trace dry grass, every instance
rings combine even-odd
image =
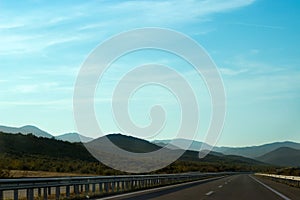
[[[32,171],[14,170],[10,170],[10,176],[13,178],[31,177],[66,177],[83,176],[97,176],[94,174],[85,174],[67,173],[52,172],[38,171]]]

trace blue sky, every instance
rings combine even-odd
[[[299,52],[300,40],[299,1],[285,0],[239,0],[157,1],[47,1],[31,0],[33,1],[0,1],[0,124],[10,126],[35,125],[55,135],[76,130],[73,115],[73,89],[80,67],[91,51],[106,39],[121,32],[136,28],[151,27],[169,28],[184,33],[203,46],[215,62],[221,72],[227,95],[227,114],[225,124],[218,145],[242,146],[289,140],[300,142],[300,65]],[[133,54],[121,59],[113,65],[102,80],[104,87],[98,89],[96,96],[98,100],[95,106],[98,119],[106,133],[119,131],[115,125],[107,101],[115,84],[112,80],[116,80],[132,66],[153,61],[174,66],[190,81],[198,95],[202,119],[198,139],[201,140],[209,123],[210,110],[208,95],[204,84],[196,85],[202,80],[194,74],[186,73],[186,63],[175,57],[162,52],[145,51]],[[158,88],[138,92],[130,105],[132,121],[145,126],[150,120],[144,116],[151,104],[160,103],[166,106],[169,113],[165,132],[156,139],[171,138],[180,120],[176,115],[179,111],[173,96]],[[140,103],[139,99],[147,96],[147,101]]]

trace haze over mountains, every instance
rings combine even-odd
[[[71,143],[48,138],[38,137],[31,135],[0,133],[0,154],[6,154],[12,156],[20,156],[24,157],[29,156],[35,156],[57,158],[66,158],[75,160],[96,161],[81,143]],[[192,151],[185,151],[179,160],[186,162],[201,162],[206,163],[227,165],[252,166],[252,165],[259,166],[264,166],[264,163],[248,158],[237,156],[231,156],[227,155],[210,153],[205,158],[199,159],[198,156],[198,152]],[[162,148],[150,142],[141,139],[119,134],[112,134],[107,136],[114,144],[123,149],[130,152],[141,153],[156,151]],[[101,144],[101,150],[104,144],[105,145],[103,137],[99,138],[87,143],[86,145],[97,145]],[[184,151],[182,150],[169,150],[172,151]],[[114,159],[112,156],[110,159]]]
[[[0,126],[0,132],[16,134],[19,133],[21,133],[25,135],[30,134],[32,134],[38,137],[50,138],[54,138],[53,137],[59,140],[73,142],[88,142],[94,139],[92,138],[83,136],[77,133],[66,133],[58,136],[54,136],[47,132],[42,130],[37,127],[29,125],[24,126],[18,128],[16,127]]]
[[[255,160],[266,163],[274,165],[283,166],[289,166],[300,167],[300,143],[291,142],[287,141],[288,142],[277,142],[258,146],[242,147],[213,147],[213,152],[210,153],[210,155],[219,156],[229,156],[233,159],[249,158]],[[82,142],[86,143],[96,141],[92,138],[82,136],[77,133],[68,133],[53,137],[50,133],[48,133],[34,126],[27,126],[29,125],[18,128],[4,126],[0,126],[0,132],[16,134],[21,133],[25,135],[32,134],[38,137],[50,138],[54,138],[58,140],[67,141],[72,143],[77,142]],[[136,138],[125,136],[118,134],[114,134],[108,137],[116,143],[121,147],[130,151],[137,152],[151,151],[155,150],[159,147],[164,146],[170,142],[170,140],[157,140],[150,142]],[[188,150],[191,151],[200,151],[202,144],[205,150],[211,148],[209,145],[198,141],[192,141],[184,139],[175,139],[173,142],[174,145],[169,146],[169,149],[174,150],[181,150],[186,145],[191,143],[191,144]],[[150,146],[153,144],[154,146]]]
[[[287,166],[300,167],[300,150],[287,147],[281,147],[277,149],[255,159],[262,162],[269,163],[278,166]]]
[[[227,155],[235,155],[252,158],[256,158],[282,147],[287,147],[296,149],[300,149],[300,143],[290,142],[291,141],[288,141],[284,142],[277,142],[258,146],[242,147],[213,147],[213,151],[221,153]],[[205,143],[197,141],[192,141],[184,139],[175,139],[172,144],[174,144],[172,149],[181,148],[181,149],[188,144],[192,144],[189,148],[189,150],[195,151],[199,151],[203,145],[204,149],[205,149],[211,148],[211,146]],[[164,146],[170,142],[172,140],[155,140],[152,142],[160,146]]]
[[[38,137],[42,137],[49,138],[53,137],[52,135],[34,126],[29,125],[25,125],[27,126],[19,127],[20,128],[14,127],[0,126],[0,130],[1,132],[10,133],[14,134],[21,133],[25,135],[30,134],[30,133]]]
[[[60,135],[55,137],[56,139],[64,141],[75,142],[82,142],[84,143],[89,142],[93,140],[93,138],[88,137],[80,135],[81,134],[75,133],[65,133],[67,134]]]

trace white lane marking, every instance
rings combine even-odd
[[[206,193],[206,196],[209,196],[215,192],[213,191],[209,191],[211,192]]]
[[[279,192],[275,190],[269,186],[263,183],[252,176],[249,175],[250,178],[251,176],[251,178],[265,187],[279,196],[285,200],[292,200]]]
[[[225,182],[225,185],[227,185],[227,182]]]
[[[107,197],[103,198],[99,198],[98,200],[107,200],[116,198],[120,198],[128,196],[140,194],[144,193],[153,192],[161,190],[168,189],[180,186],[188,185],[194,183],[200,183],[206,181],[211,181],[220,179],[225,177],[227,176],[219,176],[221,177],[217,177],[205,179],[183,183],[167,186],[160,187],[156,188],[149,189],[133,192],[117,195]]]
[[[221,188],[224,186],[222,185],[217,186],[220,188]]]

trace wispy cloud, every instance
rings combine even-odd
[[[244,73],[248,71],[248,69],[236,69],[238,70],[227,68],[219,68],[219,69],[221,72],[221,74],[226,75],[233,76],[238,75]]]
[[[68,36],[70,37],[63,37],[55,39],[52,39],[54,40],[48,42],[45,46],[47,46],[47,47],[56,45],[61,44],[72,42],[78,41],[82,39],[82,37],[76,36],[70,36],[72,37]]]
[[[56,93],[58,98],[58,96],[61,96],[60,92],[63,93],[68,92],[72,92],[73,90],[73,85],[71,84],[67,84],[56,82],[43,82],[35,83],[31,80],[32,83],[22,82],[17,82],[12,85],[7,85],[6,90],[6,95],[16,94],[14,95],[23,94],[29,94],[29,97],[31,94],[35,94],[39,95],[39,97],[43,98],[42,94],[49,94],[48,98],[49,97],[57,97],[53,94]]]
[[[244,23],[240,22],[237,22],[235,23],[231,23],[229,24],[236,25],[251,27],[256,28],[272,29],[276,29],[281,30],[286,28],[282,26],[271,25],[261,24]]]
[[[19,28],[24,26],[24,24],[16,23],[10,23],[8,24],[0,24],[0,31],[2,28],[2,32],[4,30],[10,29]]]
[[[0,106],[61,106],[65,107],[68,106],[68,107],[72,106],[72,100],[70,99],[62,99],[62,100],[44,101],[23,101],[25,100],[19,101],[0,101]]]
[[[63,6],[52,8],[47,7],[32,9],[30,12],[18,13],[7,11],[2,16],[0,23],[0,29],[5,29],[18,28],[18,30],[13,32],[0,32],[1,42],[0,55],[19,54],[43,51],[46,47],[59,44],[84,42],[84,41],[93,39],[99,40],[101,36],[90,31],[94,31],[99,30],[112,33],[118,32],[125,29],[129,29],[144,26],[165,26],[165,27],[186,25],[195,21],[204,21],[213,14],[232,10],[252,4],[255,0],[230,0],[226,1],[216,0],[212,0],[198,1],[194,0],[182,1],[176,0],[154,1],[145,0],[141,1],[131,1],[109,2],[105,1],[89,2],[73,5]],[[44,11],[52,9],[50,13]],[[68,7],[67,12],[64,7]],[[137,13],[139,17],[135,17]],[[200,33],[206,33],[205,31]]]
[[[16,86],[15,91],[19,93],[32,93],[38,91],[38,88],[39,86],[35,84],[33,85],[22,85]]]

